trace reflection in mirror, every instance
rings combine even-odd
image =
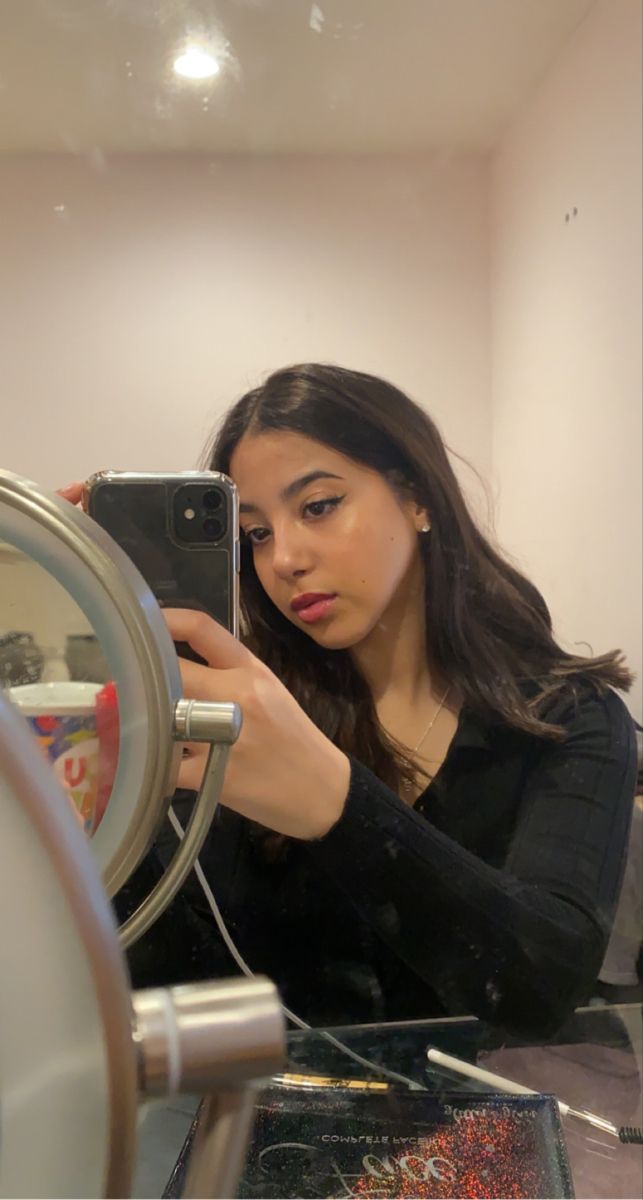
[[[74,807],[87,834],[91,837],[97,830],[109,801],[118,758],[118,716],[116,692],[105,656],[83,610],[51,574],[22,551],[4,541],[0,545],[0,685],[23,716]]]
[[[469,524],[464,545],[448,540],[461,504],[454,488],[417,536],[438,545],[444,622],[427,610],[428,650],[440,646],[444,678],[431,678],[423,645],[401,683],[360,695],[371,735],[380,725],[435,774],[435,787],[400,789],[381,766],[376,740],[360,745],[335,676],[325,691],[339,701],[317,728],[358,762],[345,815],[321,839],[289,838],[273,809],[246,807],[230,785],[203,856],[206,878],[251,968],[270,973],[293,1008],[319,1025],[468,1012],[543,1036],[594,989],[617,899],[633,792],[633,737],[625,705],[610,686],[629,682],[613,661],[597,666],[606,694],[555,695],[567,655],[601,655],[619,646],[637,678],[626,702],[640,721],[640,282],[631,264],[640,262],[640,4],[635,0],[329,0],[225,0],[192,4],[24,0],[4,7],[4,104],[0,120],[8,378],[42,436],[16,425],[2,431],[8,465],[53,488],[103,469],[186,470],[202,456],[207,432],[238,396],[292,362],[335,363],[391,381],[429,413],[449,445],[481,471],[499,498],[496,523],[503,567]],[[129,956],[136,983],[161,983],[237,971],[200,882],[193,877],[165,919]],[[246,605],[255,596],[263,659],[292,686],[298,709],[283,707],[285,728],[294,730],[310,689],[316,718],[334,647],[313,620],[278,642],[279,623],[259,589],[279,601],[267,547],[245,545],[241,572]],[[57,639],[23,608],[8,616],[4,632],[28,637],[5,646],[10,683],[105,684],[88,628],[72,620]],[[271,511],[245,513],[247,536],[283,517],[276,485],[288,486],[286,454],[258,440],[221,464],[237,478],[243,502]],[[121,901],[126,909],[161,874],[178,836],[168,825]],[[319,739],[327,769],[297,771],[296,812],[309,806],[320,778],[330,780],[338,760]],[[573,752],[570,756],[524,712],[542,691]],[[413,452],[409,408],[388,392],[388,436]],[[341,386],[330,435],[309,417],[306,428],[328,459],[342,450]],[[230,700],[212,641],[210,675],[189,678],[185,688]],[[285,758],[268,735],[248,777],[268,781]],[[189,761],[174,808],[183,827],[192,805]],[[379,547],[363,565],[378,587],[392,559]],[[307,589],[342,591],[313,561]],[[195,39],[217,59],[214,73],[189,45]],[[287,576],[282,608],[304,584]],[[467,603],[467,623],[455,603],[455,579]],[[451,460],[468,493],[470,476]],[[598,789],[603,825],[593,820]],[[524,582],[512,593],[514,564]]]

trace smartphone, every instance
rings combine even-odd
[[[103,471],[87,480],[85,505],[88,513],[121,546],[145,579],[161,607],[189,608],[206,612],[237,637],[239,630],[239,518],[237,489],[229,476],[213,471],[168,474]],[[184,643],[176,643],[178,656],[198,662],[204,661]]]

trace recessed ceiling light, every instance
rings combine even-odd
[[[192,79],[202,79],[209,78],[218,74],[220,70],[220,66],[216,59],[207,51],[194,45],[188,47],[180,56],[175,59],[173,66],[175,73],[185,78]]]

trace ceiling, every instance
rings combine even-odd
[[[0,153],[372,153],[429,150],[486,151],[492,147],[552,64],[596,0],[316,0],[60,0],[7,0],[0,4]],[[172,73],[171,62],[188,40],[207,41],[223,58],[223,70],[213,81],[181,81]]]

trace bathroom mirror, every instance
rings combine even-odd
[[[544,595],[561,645],[571,653],[601,653],[620,646],[637,677],[626,703],[641,721],[640,211],[640,0],[184,0],[22,0],[0,10],[0,235],[4,394],[1,466],[35,481],[49,498],[2,505],[0,569],[31,580],[31,599],[0,618],[0,663],[9,687],[70,683],[117,687],[120,753],[110,801],[90,840],[112,894],[139,859],[169,800],[178,763],[166,720],[180,685],[169,638],[145,592],[116,632],[101,609],[96,535],[76,512],[63,537],[55,488],[103,469],[176,471],[195,467],[226,408],[273,370],[295,362],[328,361],[390,379],[426,408],[457,455],[470,462],[490,486],[498,544]],[[313,939],[302,929],[301,993],[317,995]],[[471,472],[454,456],[455,469],[484,518],[487,511]],[[65,615],[55,636],[48,620],[56,586],[65,589]],[[148,782],[160,807],[121,812]],[[249,924],[259,930],[265,905],[253,894]],[[230,880],[219,871],[213,881],[218,898]],[[213,927],[202,892],[195,901]],[[75,566],[62,563],[73,542]]]

